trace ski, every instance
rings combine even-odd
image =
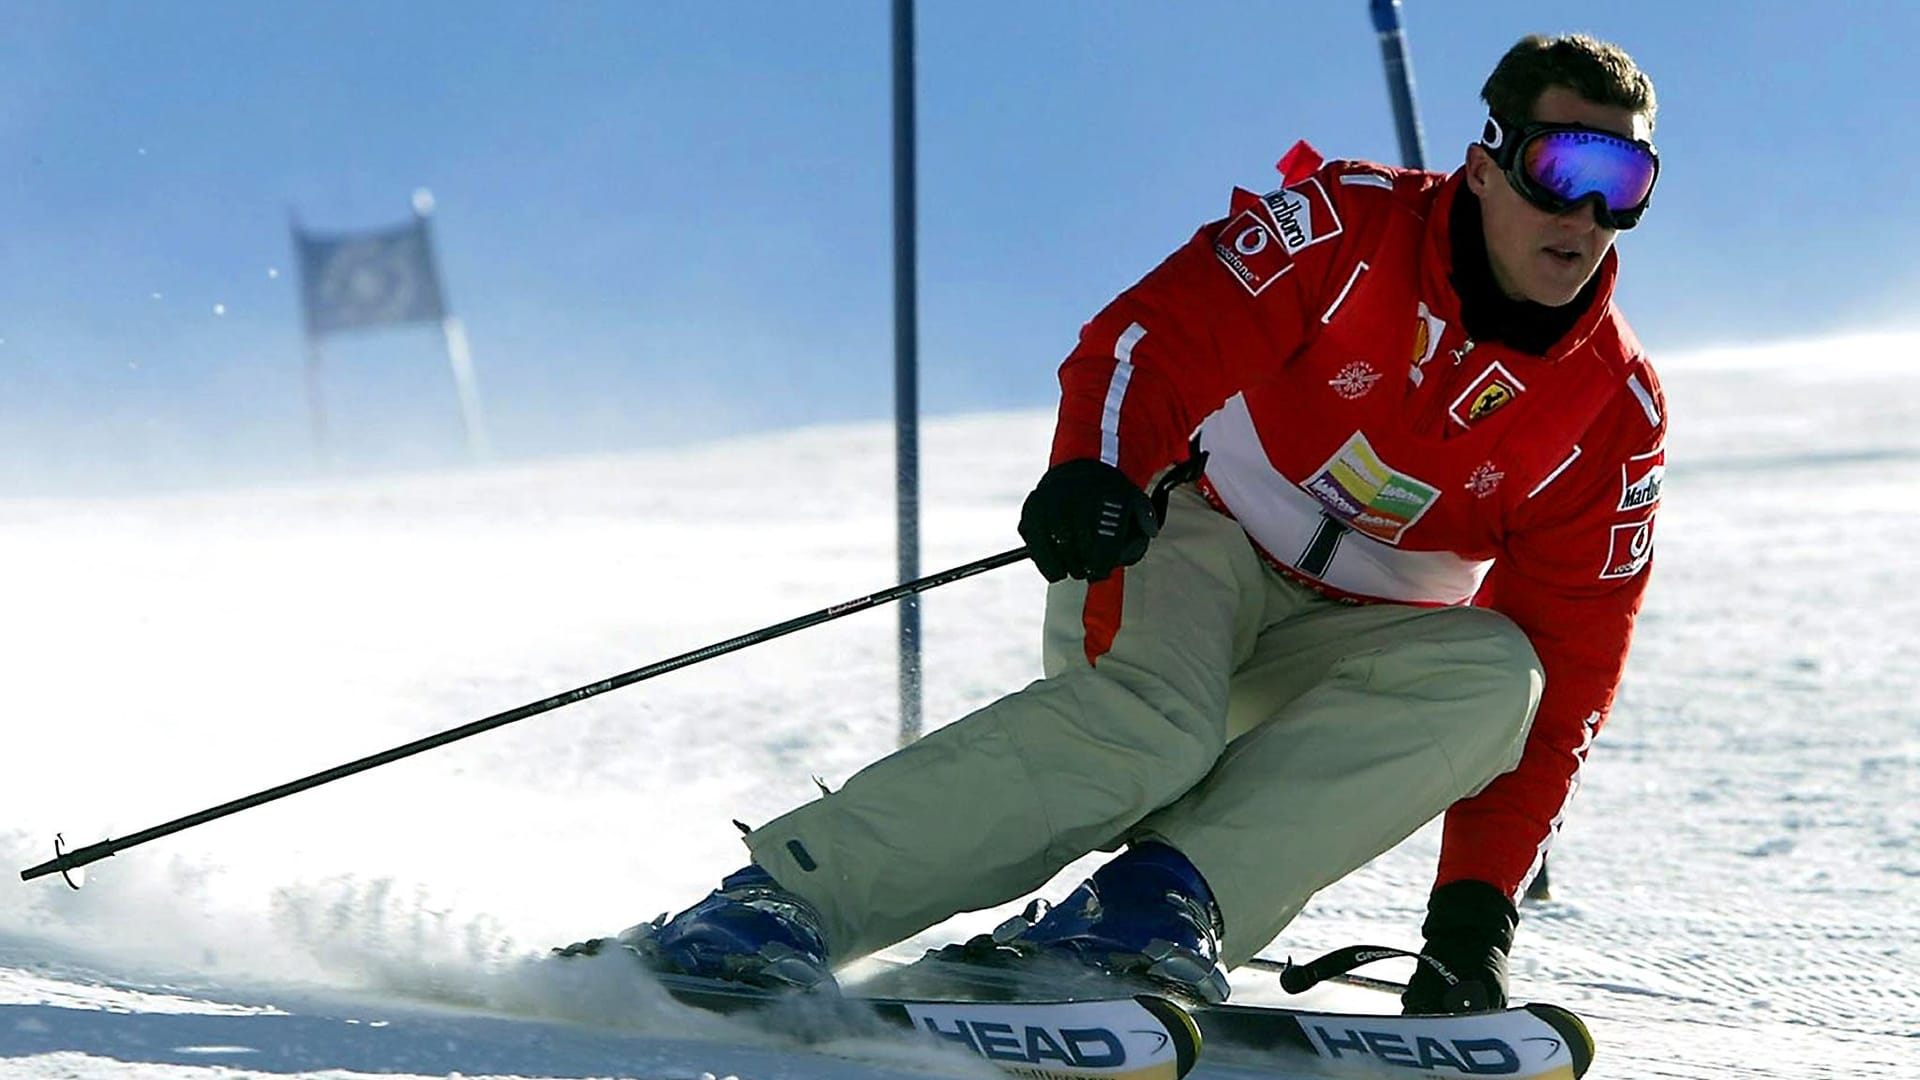
[[[723,980],[652,973],[668,994],[682,1003],[717,1013],[742,1014],[756,1025],[811,1042],[904,1029],[929,1042],[960,1048],[1011,1074],[1031,1080],[1181,1080],[1198,1060],[1201,1036],[1190,1013],[1170,1000],[1149,994],[1112,993],[1107,996],[1065,1000],[974,1001],[862,993],[858,989],[774,992]]]
[[[1450,1076],[1492,1075],[1524,1080],[1574,1080],[1585,1075],[1593,1059],[1594,1046],[1583,1022],[1569,1010],[1549,1004],[1532,1004],[1483,1013],[1435,1016],[1405,1016],[1316,1012],[1281,1006],[1220,1004],[1191,1009],[1208,1048],[1209,1059],[1238,1063],[1312,1061],[1312,1075],[1370,1077],[1406,1074]]]
[[[1196,1024],[1209,1062],[1256,1068],[1277,1078],[1297,1076],[1374,1078],[1397,1075],[1456,1076],[1490,1075],[1525,1080],[1579,1080],[1591,1067],[1596,1047],[1581,1018],[1563,1007],[1537,1003],[1478,1013],[1417,1016],[1332,1012],[1264,1004],[1207,1003],[1182,998],[1178,1003]],[[1024,961],[979,940],[933,951],[917,961],[892,967],[857,985],[860,989],[887,988],[933,997],[1015,1000],[1044,994],[1070,1000],[1080,995],[1111,994],[1115,985],[1141,986],[1075,963],[1051,964]],[[1357,961],[1395,951],[1354,946],[1304,967],[1312,973],[1296,983],[1304,988]]]
[[[1073,964],[980,963],[957,957],[981,955],[978,946],[935,950],[916,962],[885,965],[855,982],[807,991],[762,989],[733,981],[648,972],[672,998],[693,1008],[739,1016],[758,1027],[812,1043],[892,1032],[963,1050],[1015,1076],[1038,1080],[1182,1080],[1200,1063],[1204,1045],[1206,1062],[1279,1080],[1301,1077],[1498,1076],[1521,1080],[1580,1080],[1594,1061],[1594,1042],[1578,1015],[1555,1005],[1536,1003],[1479,1013],[1421,1016],[1323,1011],[1264,1004],[1209,1003],[1171,997],[1168,991]],[[1381,950],[1354,949],[1361,956]]]

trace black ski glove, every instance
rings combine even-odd
[[[1507,1004],[1508,958],[1519,918],[1514,904],[1494,886],[1478,880],[1459,880],[1435,889],[1430,897],[1427,916],[1422,928],[1425,940],[1422,952],[1455,978],[1451,982],[1426,962],[1419,963],[1402,997],[1403,1012],[1409,1015],[1478,1012],[1504,1008]]]
[[[1139,561],[1160,526],[1150,497],[1115,467],[1094,459],[1074,459],[1052,467],[1044,474],[1023,505],[1019,530],[1039,571],[1052,583],[1069,577],[1091,581],[1103,581],[1117,568]]]

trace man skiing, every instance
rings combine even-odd
[[[1637,225],[1657,178],[1652,83],[1618,47],[1579,35],[1523,38],[1485,83],[1486,132],[1451,176],[1289,153],[1282,187],[1263,196],[1236,189],[1227,212],[1091,319],[1065,364],[1052,463],[1024,504],[1019,529],[1048,582],[1044,678],[863,769],[842,788],[750,832],[751,863],[690,909],[621,937],[660,969],[775,986],[817,984],[836,966],[963,912],[1015,900],[1092,850],[1121,850],[1065,899],[1004,943],[1021,955],[1065,957],[1219,999],[1228,969],[1261,951],[1319,891],[1446,812],[1422,950],[1480,993],[1461,998],[1422,964],[1402,1000],[1416,1014],[1504,1006],[1518,893],[1544,856],[1616,689],[1645,584],[1664,463],[1665,407],[1657,379],[1613,300],[1616,232]]]

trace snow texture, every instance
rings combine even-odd
[[[895,741],[895,623],[891,612],[856,616],[594,699],[125,852],[95,865],[77,893],[54,878],[0,883],[0,1077],[211,1078],[355,1075],[817,1079],[990,1075],[982,1065],[929,1049],[857,1039],[810,1051],[665,1001],[616,957],[562,967],[537,961],[547,946],[610,932],[689,902],[745,859],[732,820],[763,821],[889,750]],[[886,586],[894,573],[890,428],[878,424],[794,431],[682,450],[264,490],[138,498],[0,500],[3,690],[9,706],[0,785],[0,855],[18,869],[50,859],[56,831],[73,846],[122,835],[324,768]],[[1552,861],[1556,899],[1528,908],[1514,959],[1516,996],[1570,1005],[1591,1021],[1601,1077],[1920,1077],[1920,827],[1920,395],[1909,365],[1920,339],[1891,335],[1679,357],[1664,365],[1674,426],[1652,587],[1626,683]],[[1044,461],[1051,419],[1039,412],[946,419],[923,429],[925,570],[1015,547],[1016,506]],[[925,597],[927,717],[940,724],[1036,676],[1041,580],[1016,566],[949,586]],[[1267,954],[1301,956],[1357,940],[1412,947],[1438,838],[1432,827],[1320,897]],[[959,917],[895,954],[988,927],[1012,908]],[[1241,972],[1236,996],[1275,997],[1271,975]],[[1058,899],[1091,864],[1080,863],[1044,892]]]

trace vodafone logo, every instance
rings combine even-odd
[[[1245,210],[1230,222],[1215,239],[1214,250],[1220,261],[1248,292],[1257,296],[1269,285],[1292,268],[1291,256],[1283,242],[1278,242],[1268,225],[1253,210]]]
[[[1611,526],[1608,554],[1599,577],[1603,580],[1631,578],[1645,568],[1651,554],[1653,518],[1649,517],[1644,520]]]

